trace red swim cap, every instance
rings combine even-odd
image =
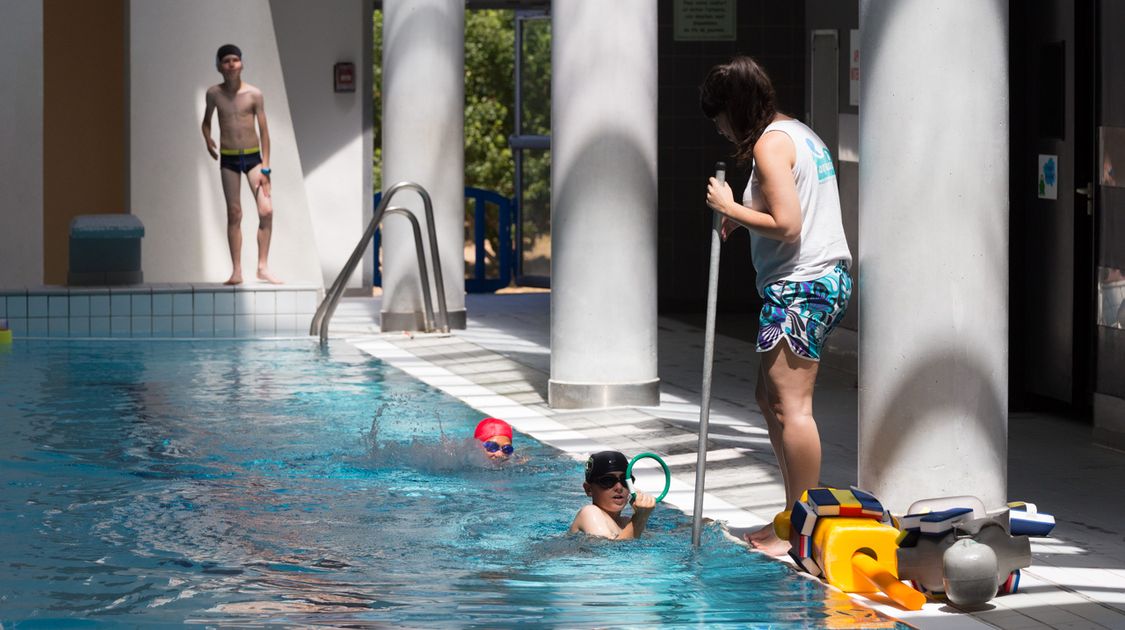
[[[484,441],[496,436],[505,436],[512,439],[512,428],[508,423],[500,419],[490,417],[482,420],[477,425],[474,436],[479,441]]]

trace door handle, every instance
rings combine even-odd
[[[1076,188],[1075,193],[1085,196],[1087,200],[1087,216],[1093,216],[1094,190],[1093,183],[1089,182],[1086,186],[1082,187]]]

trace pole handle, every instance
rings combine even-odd
[[[716,211],[712,211],[713,217],[712,225],[713,235],[713,242],[712,246],[714,250],[716,240],[720,240],[722,219],[722,215]],[[720,184],[725,183],[725,179],[726,165],[724,161],[720,161],[715,163],[715,178]]]
[[[704,348],[704,357],[697,453],[696,474],[693,511],[692,542],[694,547],[699,548],[701,540],[703,497],[705,488],[706,456],[712,379],[717,295],[721,242],[722,215],[716,211],[712,211],[711,242]],[[721,183],[725,183],[726,164],[720,161],[715,164],[715,178]]]

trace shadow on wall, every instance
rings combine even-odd
[[[926,466],[926,470],[918,470],[917,475],[945,477],[942,468],[931,468],[929,462],[900,461],[899,454],[913,452],[907,445],[927,441],[927,436],[918,434],[930,423],[963,422],[958,444],[932,444],[931,448],[944,457],[946,470],[961,466],[959,455],[962,445],[971,444],[974,452],[995,453],[999,459],[1006,461],[1008,436],[1007,431],[1006,399],[999,398],[993,385],[995,375],[968,353],[944,352],[919,354],[913,367],[899,376],[893,389],[876,397],[887,402],[880,408],[862,404],[863,392],[870,389],[861,386],[860,413],[867,417],[861,427],[861,444],[867,441],[866,453],[881,454],[860,462],[860,484],[868,484],[872,476],[883,476],[886,469],[903,470],[915,466]],[[944,495],[987,493],[987,488],[949,487],[944,490]],[[972,474],[958,473],[950,478],[959,481]],[[889,505],[892,510],[903,511],[908,505]],[[949,390],[960,392],[955,398],[947,395]],[[1001,491],[1006,483],[1001,479]]]
[[[881,107],[892,107],[892,114],[900,114],[909,107],[915,113],[937,117],[926,121],[893,126],[905,155],[928,155],[925,162],[896,164],[894,189],[915,191],[927,197],[941,196],[950,211],[942,217],[928,218],[928,226],[943,227],[945,233],[957,234],[960,241],[977,241],[966,250],[951,242],[953,249],[943,254],[947,259],[965,251],[978,252],[1008,246],[1008,210],[990,212],[991,223],[982,231],[982,222],[974,220],[973,231],[960,227],[959,211],[983,209],[979,199],[993,198],[995,174],[982,172],[976,178],[955,178],[964,171],[960,165],[966,161],[960,140],[950,140],[967,135],[980,135],[984,152],[1002,141],[1003,155],[1007,155],[1008,129],[998,132],[982,114],[977,100],[971,96],[951,97],[950,93],[972,95],[974,86],[991,84],[993,77],[969,67],[976,58],[974,49],[961,47],[951,53],[951,60],[940,62],[939,67],[963,61],[967,70],[926,85],[927,95],[915,88],[910,104],[884,99]],[[863,32],[863,92],[875,94],[896,94],[895,74],[876,71],[885,65],[884,56],[895,57],[901,50],[920,45],[936,51],[945,44],[934,40],[956,27],[957,16],[952,13],[944,24],[934,25],[921,40],[913,18],[901,14],[910,10],[911,3],[878,3],[879,8],[873,11],[868,4],[861,4],[861,24]],[[993,278],[1007,278],[1009,263],[1007,256],[991,256],[983,259],[947,261],[959,267],[946,280],[954,284],[958,271]],[[1007,1],[989,0],[980,4],[992,10],[994,18],[979,23],[999,26],[995,39],[1007,41]],[[952,134],[944,119],[970,123],[979,126],[959,129],[959,134]],[[866,242],[863,260],[874,258],[877,252]],[[860,115],[879,111],[869,98]],[[870,236],[871,231],[861,228],[859,237]],[[983,165],[981,158],[969,156],[969,160]],[[947,244],[933,242],[926,247],[942,247]],[[864,210],[871,211],[871,207],[860,207],[861,225]],[[870,46],[869,42],[881,42],[881,46]],[[930,104],[914,104],[916,99]]]
[[[553,250],[557,259],[562,251],[578,252],[583,249],[603,247],[624,256],[634,252],[632,248],[623,248],[622,243],[651,241],[655,255],[656,175],[649,166],[655,157],[646,154],[636,146],[634,139],[613,130],[594,131],[588,134],[593,139],[575,152],[571,162],[573,166],[564,176],[551,182],[556,195],[552,208],[552,230]],[[612,200],[620,199],[624,190],[651,190],[651,227],[639,232],[633,219],[623,220],[619,213],[620,208],[608,207]],[[566,208],[587,208],[591,206],[599,208],[597,212],[559,213],[553,209]],[[570,228],[570,223],[578,218],[583,221],[581,234]],[[571,235],[582,240],[575,247],[565,241]],[[622,260],[635,268],[637,262],[656,262]],[[624,291],[632,290],[636,286],[629,284],[620,288]]]
[[[363,99],[371,96],[362,89],[366,80],[358,80],[365,75],[362,58],[354,59],[357,89],[353,92],[335,92],[328,73],[331,68],[321,65],[326,53],[322,48],[323,38],[330,36],[335,25],[333,12],[311,12],[302,0],[274,1],[270,4],[278,51],[302,166],[307,177],[355,142],[361,142],[366,129],[362,126],[351,127],[337,123],[339,119],[354,118],[364,107]],[[349,60],[346,52],[330,57],[338,61]],[[371,30],[371,19],[368,15],[368,22],[358,31]],[[345,51],[350,47],[344,38],[339,47]],[[338,37],[349,38],[352,33],[339,33]],[[305,47],[313,49],[310,54]]]

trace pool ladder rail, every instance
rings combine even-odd
[[[402,181],[391,186],[383,195],[362,237],[341,271],[327,292],[312,320],[309,335],[318,335],[322,346],[327,344],[328,326],[339,300],[343,294],[346,283],[360,261],[377,228],[385,216],[395,214],[406,217],[411,223],[417,255],[424,304],[423,325],[425,332],[439,331],[445,333],[449,331],[448,314],[435,227],[431,198],[422,186],[414,182]],[[439,312],[439,317],[435,320],[430,288],[429,276],[419,222],[411,210],[400,206],[389,207],[389,203],[396,193],[406,189],[415,190],[422,199],[427,222],[427,229],[433,265]]]

